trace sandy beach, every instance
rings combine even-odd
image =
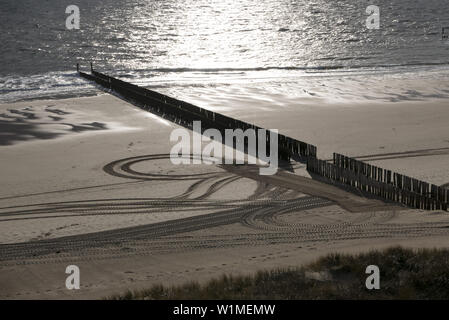
[[[399,244],[412,247],[447,247],[449,217],[447,213],[415,210],[358,195],[310,178],[302,163],[292,163],[294,172],[280,170],[275,177],[261,178],[252,167],[205,165],[172,165],[168,156],[172,145],[169,140],[170,132],[179,126],[155,116],[109,94],[99,96],[56,100],[36,100],[0,105],[0,174],[2,178],[0,189],[0,297],[4,299],[65,298],[99,298],[130,289],[144,288],[156,283],[171,284],[192,280],[204,281],[224,273],[241,274],[273,267],[295,266],[330,252],[353,252]],[[258,92],[260,99],[252,101],[235,99],[222,103],[221,113],[268,128],[278,128],[281,133],[317,145],[320,158],[330,157],[335,151],[439,185],[448,184],[449,136],[449,112],[446,99],[407,102],[350,104],[298,103],[287,98],[276,100],[283,105],[282,110]],[[81,272],[81,290],[70,291],[65,288],[65,267],[70,264],[79,265]],[[208,101],[200,99],[193,103],[204,104]]]

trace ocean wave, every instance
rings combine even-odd
[[[40,99],[48,99],[65,98],[83,96],[87,96],[95,94],[96,90],[92,85],[80,78],[76,72],[51,72],[43,74],[38,74],[26,76],[17,76],[13,75],[0,77],[0,102],[2,103]]]
[[[442,62],[420,62],[396,64],[376,64],[354,65],[330,65],[308,66],[272,66],[250,67],[227,67],[205,68],[191,68],[187,67],[169,68],[171,67],[163,68],[137,69],[134,72],[174,73],[198,72],[205,73],[236,72],[268,71],[272,70],[299,71],[346,70],[365,69],[382,69],[406,67],[444,66],[449,66],[449,61]],[[328,58],[331,60],[339,60],[343,61],[350,60],[368,60],[370,57],[357,57],[337,58]],[[119,70],[116,71],[130,71],[128,70]]]

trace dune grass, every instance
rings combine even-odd
[[[376,250],[355,255],[341,254],[331,254],[323,257],[310,264],[301,267],[263,271],[247,276],[233,276],[225,275],[202,284],[192,282],[176,286],[155,285],[146,290],[136,291],[110,297],[108,299],[140,299],[169,300],[186,299],[192,300],[199,299],[321,299],[449,299],[449,249],[422,249],[416,250],[393,247],[380,251]],[[367,290],[365,284],[366,278],[370,275],[365,272],[367,265],[377,265],[380,270],[380,290]]]

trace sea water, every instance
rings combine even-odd
[[[78,0],[69,2],[57,0],[2,0],[0,12],[0,103],[27,99],[56,98],[91,95],[100,92],[93,86],[76,75],[75,66],[78,61],[87,71],[90,60],[101,71],[131,82],[206,105],[209,100],[217,106],[217,100],[228,101],[236,96],[258,95],[262,92],[263,99],[285,96],[297,98],[298,103],[306,101],[344,102],[348,100],[377,100],[394,101],[448,98],[449,52],[449,40],[442,40],[442,28],[449,25],[449,0],[333,0],[163,0]],[[80,8],[80,30],[66,29],[66,8],[71,4]],[[368,29],[366,23],[368,16],[366,7],[376,4],[380,11],[378,29]]]

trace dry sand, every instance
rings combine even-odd
[[[0,105],[0,154],[0,298],[98,298],[130,289],[143,288],[155,283],[171,284],[191,280],[205,280],[223,273],[248,273],[264,268],[298,265],[328,252],[341,251],[353,252],[397,244],[415,247],[448,246],[449,217],[448,213],[413,210],[356,195],[305,177],[304,165],[294,164],[296,174],[282,171],[274,177],[260,178],[252,167],[227,167],[200,165],[173,166],[167,156],[171,148],[169,136],[176,125],[154,116],[110,95],[46,101],[32,101]],[[282,133],[317,145],[321,157],[330,157],[334,150],[441,185],[448,183],[449,137],[449,112],[446,99],[422,102],[340,105],[300,104],[285,100],[282,112],[263,99],[257,103],[232,101],[232,108],[224,106],[223,113],[270,128],[279,128]],[[81,291],[65,290],[65,266],[76,263],[81,269]]]

